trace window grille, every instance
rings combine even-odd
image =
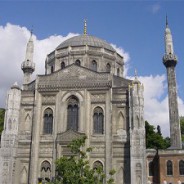
[[[64,69],[65,67],[65,62],[62,62],[61,65],[61,69]]]
[[[106,65],[106,71],[109,72],[111,71],[111,67],[109,63]]]
[[[80,60],[76,60],[75,63],[76,65],[80,66],[81,64]]]
[[[94,59],[92,62],[92,70],[97,71],[97,63]]]
[[[168,160],[167,163],[167,175],[173,175],[173,166],[172,161]]]
[[[53,128],[53,111],[49,108],[47,108],[44,113],[44,124],[43,133],[46,134],[52,134]]]
[[[182,160],[180,160],[179,165],[179,171],[180,175],[184,175],[184,161]]]
[[[93,119],[94,129],[94,133],[97,134],[103,134],[104,132],[104,117],[102,108],[98,107],[97,106],[94,110]]]
[[[78,131],[78,127],[79,111],[79,103],[77,98],[73,96],[68,100],[68,109],[67,107],[68,114],[67,123],[67,127],[68,131],[70,129],[77,131]]]

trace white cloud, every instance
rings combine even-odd
[[[111,44],[111,46],[115,49],[117,53],[124,57],[124,64],[125,62],[124,70],[124,74],[126,77],[129,67],[130,56],[128,52],[127,52],[121,47],[116,46],[115,44]]]
[[[156,3],[157,4],[153,4],[151,7],[151,11],[154,15],[155,14],[159,11],[160,11],[161,7],[160,4]]]
[[[0,48],[1,52],[0,59],[1,66],[0,83],[0,92],[1,98],[0,103],[0,107],[5,107],[5,97],[8,89],[13,85],[15,81],[18,81],[19,85],[22,83],[23,75],[23,73],[21,69],[21,64],[25,58],[25,54],[26,46],[28,40],[30,36],[30,34],[29,30],[25,27],[21,27],[17,25],[13,25],[9,23],[7,23],[7,25],[3,27],[4,26],[0,26],[0,43],[1,41]],[[48,54],[56,48],[60,43],[69,38],[78,34],[70,33],[66,36],[56,35],[54,35],[42,40],[38,40],[33,34],[34,45],[35,49],[34,56],[34,61],[36,64],[36,70],[34,74],[43,74],[44,72],[44,66],[46,55]]]
[[[151,76],[143,76],[139,77],[139,79],[144,85],[144,101],[145,109],[144,107],[145,115],[145,120],[146,120],[151,124],[156,125],[154,126],[160,125],[164,136],[169,136],[170,129],[169,120],[168,98],[167,93],[167,83],[166,76],[164,75],[158,75],[154,76],[150,75]],[[179,116],[184,115],[184,103],[181,98],[178,98],[179,114],[181,115]]]

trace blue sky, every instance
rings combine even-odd
[[[184,39],[184,25],[183,21],[184,13],[184,1],[114,1],[84,1],[75,0],[71,1],[28,1],[24,0],[16,1],[0,1],[0,25],[4,34],[6,34],[6,26],[9,23],[22,29],[31,29],[33,25],[35,39],[39,41],[42,46],[45,47],[44,43],[52,36],[58,37],[56,35],[65,37],[70,33],[75,33],[82,34],[83,30],[83,20],[87,18],[88,30],[88,34],[96,36],[116,45],[118,47],[123,49],[128,54],[130,59],[127,61],[128,71],[127,76],[134,76],[134,69],[136,68],[141,79],[147,83],[149,87],[146,93],[154,91],[154,95],[147,94],[151,100],[155,99],[158,103],[158,110],[159,108],[159,104],[165,103],[167,97],[166,78],[165,79],[166,70],[162,62],[162,57],[164,53],[164,37],[165,21],[166,13],[168,16],[169,26],[172,32],[174,43],[174,50],[179,59],[176,71],[178,86],[178,92],[183,108],[184,94],[184,83],[183,79],[184,61],[184,51],[183,47]],[[10,81],[9,77],[2,78],[4,83],[9,80],[9,83],[14,81]],[[17,37],[17,32],[11,32],[13,38]],[[0,106],[4,106],[5,99],[0,101]],[[151,112],[152,102],[146,104],[148,105]],[[147,115],[146,118],[152,120],[151,115]],[[160,119],[156,122],[149,122],[159,124]],[[22,54],[20,57],[20,65],[22,61]],[[4,91],[9,88],[3,86]],[[9,44],[11,45],[11,40],[8,39]],[[159,85],[155,87],[161,81],[159,90]],[[180,115],[184,114],[182,109]],[[23,31],[24,35],[29,35]],[[13,62],[13,57],[9,59]],[[156,112],[152,115],[157,116]],[[12,53],[10,49],[8,53]],[[4,92],[0,92],[0,94],[4,94]],[[26,43],[24,39],[24,46]],[[154,80],[153,84],[150,83]],[[44,66],[44,60],[42,62]]]

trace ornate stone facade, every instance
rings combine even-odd
[[[47,57],[45,63],[45,75],[38,75],[35,80],[31,82],[31,75],[35,69],[35,65],[33,61],[33,52],[34,44],[31,36],[27,46],[25,61],[22,64],[22,69],[24,73],[24,79],[22,91],[16,84],[12,86],[8,94],[4,128],[2,135],[0,153],[0,184],[37,184],[40,178],[43,182],[56,176],[55,169],[55,160],[64,155],[71,155],[66,145],[73,139],[78,138],[83,135],[87,135],[86,147],[92,147],[93,149],[89,157],[91,167],[95,167],[98,164],[102,165],[107,178],[109,177],[108,173],[112,168],[116,170],[115,179],[115,184],[143,184],[155,182],[159,183],[158,174],[154,177],[150,176],[148,170],[150,161],[155,160],[157,155],[155,151],[149,152],[149,149],[146,156],[145,139],[144,108],[143,86],[138,80],[136,76],[133,81],[123,77],[124,67],[124,60],[108,43],[98,38],[84,34],[69,39],[62,43],[51,53]],[[177,102],[176,83],[174,67],[172,67],[176,60],[174,53],[166,53],[163,63],[167,66],[169,86],[169,103],[170,107],[172,148],[181,148],[180,135],[175,132],[179,132]],[[166,154],[178,154],[182,158],[183,151],[173,150],[160,152],[160,156],[172,158]],[[172,38],[170,34],[167,41],[166,39],[166,51],[173,51]],[[167,27],[166,33],[170,33]],[[175,111],[175,116],[171,114]],[[173,120],[177,120],[174,125]]]
[[[140,83],[135,83],[123,77],[123,68],[124,64],[123,57],[118,54],[108,43],[98,38],[87,35],[80,35],[67,40],[59,45],[52,53],[48,55],[45,63],[46,69],[46,74],[37,76],[36,80],[30,82],[30,77],[34,69],[34,64],[32,59],[33,49],[34,48],[32,38],[28,42],[25,61],[23,62],[22,69],[24,73],[24,79],[23,90],[11,88],[13,94],[16,89],[16,96],[12,99],[8,98],[6,116],[1,148],[2,170],[1,172],[2,184],[36,184],[41,177],[44,181],[47,176],[50,179],[55,176],[55,160],[63,155],[70,155],[67,145],[71,140],[85,134],[87,136],[86,147],[93,147],[93,151],[90,155],[90,164],[92,168],[97,162],[102,165],[107,176],[109,172],[113,167],[116,171],[115,178],[117,184],[125,184],[135,183],[134,179],[138,179],[138,184],[145,184],[145,166],[143,154],[145,149],[144,133],[143,102],[143,89]],[[6,127],[12,127],[12,134]],[[17,104],[16,110],[10,105]],[[12,119],[11,125],[9,119]]]

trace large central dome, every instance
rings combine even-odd
[[[57,48],[58,49],[67,48],[65,47],[74,46],[84,46],[86,45],[95,47],[99,47],[107,49],[111,51],[115,52],[115,49],[109,44],[105,41],[96,37],[88,35],[78,35],[80,36],[75,36],[61,43]]]

